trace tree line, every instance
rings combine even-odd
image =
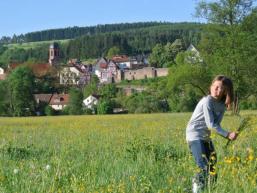
[[[184,24],[182,23],[160,22],[137,22],[133,23],[129,23],[111,24],[100,25],[85,27],[79,27],[77,26],[64,28],[54,29],[44,30],[35,32],[31,32],[24,34],[19,35],[15,34],[11,37],[5,36],[1,37],[0,42],[0,44],[19,43],[33,42],[42,41],[57,40],[72,39],[85,35],[92,35],[117,31],[126,31],[132,29],[137,29],[155,26],[167,25],[171,25],[175,28],[180,28],[179,26]]]
[[[119,48],[121,53],[129,55],[144,54],[150,53],[152,49],[157,43],[164,44],[175,41],[177,39],[182,39],[187,44],[192,43],[197,44],[199,41],[202,24],[184,24],[179,27],[181,28],[176,28],[172,25],[155,26],[153,27],[145,28],[134,30],[130,30],[123,32],[114,32],[110,33],[98,34],[94,36],[90,36],[86,35],[70,41],[66,49],[66,54],[76,58],[77,57],[85,58],[105,56],[109,49],[115,46]]]
[[[164,44],[168,42],[172,42],[179,38],[184,40],[185,44],[193,43],[196,44],[199,42],[201,29],[204,24],[192,23],[178,23],[176,24],[166,24],[150,27],[141,27],[137,29],[133,29],[93,34],[95,35],[85,35],[74,39],[64,43],[60,43],[61,58],[61,62],[65,62],[71,58],[78,58],[82,59],[95,58],[106,56],[109,50],[114,47],[119,47],[120,53],[129,55],[146,54],[150,53],[152,49],[157,43]],[[34,48],[25,49],[21,48],[16,48],[8,49],[8,47],[4,45],[0,46],[0,66],[6,64],[13,63],[22,63],[30,61],[35,62],[44,62],[48,61],[48,44],[43,44]]]

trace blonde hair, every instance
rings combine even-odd
[[[221,81],[223,86],[224,86],[224,95],[221,99],[221,101],[223,101],[229,110],[233,102],[234,98],[233,84],[230,78],[227,77],[223,75],[217,75],[213,80],[211,85],[216,81]],[[209,89],[209,93],[210,95],[210,91]]]

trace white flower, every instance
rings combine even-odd
[[[13,172],[15,174],[16,174],[20,171],[18,169],[14,169]]]
[[[48,163],[45,167],[46,170],[50,170],[50,165]]]

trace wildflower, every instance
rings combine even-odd
[[[215,171],[211,171],[209,172],[211,176],[215,176],[216,174],[216,172]]]
[[[215,156],[211,156],[210,160],[215,161],[216,159],[216,157]]]
[[[225,158],[224,162],[230,164],[232,163],[232,159],[230,159],[226,157]]]
[[[213,139],[217,137],[215,136],[217,136],[215,132],[211,132],[210,138]]]
[[[18,169],[14,169],[13,172],[15,174],[16,174],[20,171]]]
[[[253,161],[254,159],[254,152],[252,148],[247,148],[248,155],[247,158],[248,161]]]
[[[251,153],[247,158],[247,160],[252,161],[254,160],[254,157]]]
[[[50,168],[51,168],[49,164],[48,163],[45,167],[46,170],[50,170]]]

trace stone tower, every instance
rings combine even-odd
[[[58,43],[55,42],[53,43],[49,46],[49,64],[52,65],[56,64],[58,62],[60,55],[60,51]]]

